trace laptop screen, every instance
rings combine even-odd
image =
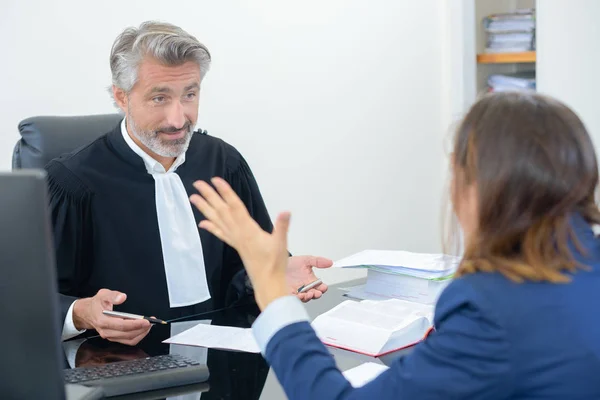
[[[46,181],[44,171],[22,171],[0,174],[0,266],[2,274],[0,280],[0,309],[4,326],[0,331],[0,342],[4,348],[0,357],[0,397],[9,399],[34,398],[55,400],[64,398],[64,383],[62,374],[63,356],[60,350],[60,322],[52,240],[48,213]]]

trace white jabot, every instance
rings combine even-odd
[[[175,170],[185,162],[185,152],[178,156],[167,172],[163,166],[140,148],[128,134],[124,118],[121,127],[123,138],[132,150],[142,158],[148,173],[153,176],[155,183],[155,196],[157,216],[169,297],[171,307],[181,307],[196,304],[211,299],[207,281],[202,245],[188,195],[182,182]]]

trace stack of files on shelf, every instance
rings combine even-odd
[[[375,301],[365,300],[360,302],[349,300],[342,303],[314,319],[312,325],[321,341],[326,345],[374,357],[378,357],[417,344],[425,338],[433,326],[434,306],[394,299],[383,301]]]
[[[494,92],[521,90],[530,90],[535,91],[536,87],[536,79],[535,70],[530,71],[523,71],[514,73],[498,74],[489,75],[487,83],[489,88],[489,91]]]
[[[486,53],[505,53],[531,51],[535,50],[535,9],[522,9],[511,13],[495,14],[487,16],[483,21],[483,25],[487,34]]]
[[[348,293],[351,297],[376,299],[387,298],[392,298],[427,304],[434,304],[443,290],[451,280],[460,260],[458,257],[442,254],[413,253],[404,251],[366,250],[335,262],[333,267],[342,268],[364,268],[368,269],[367,283],[358,291],[362,291],[363,295]]]

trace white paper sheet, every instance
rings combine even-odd
[[[388,300],[392,297],[384,296],[368,292],[365,289],[367,284],[362,284],[350,288],[342,289],[347,291],[344,296],[355,299],[364,300],[383,301]]]
[[[443,254],[436,254],[414,253],[403,251],[371,250],[366,250],[335,262],[333,266],[335,268],[371,267],[391,273],[404,274],[429,279],[439,278],[446,275],[451,274],[456,267],[459,259],[455,257]]]
[[[259,353],[260,349],[254,338],[251,328],[244,328],[210,325],[199,324],[162,342],[166,343],[202,347],[219,349],[232,350],[254,353]]]
[[[174,354],[186,357],[206,365],[207,361],[207,348],[189,347],[190,346],[184,347],[171,344],[169,354]],[[174,322],[170,324],[170,331],[171,337],[178,335],[200,324],[209,326],[211,324],[211,320],[196,320],[192,321]]]
[[[418,319],[424,317],[431,321],[433,316],[433,307],[431,306],[394,299],[384,301],[378,301],[366,300],[361,302],[349,301],[345,301],[320,316],[334,319],[332,325],[339,321],[350,322],[374,328],[387,330],[391,332],[403,329]]]
[[[344,371],[343,374],[345,377],[355,388],[363,386],[374,379],[389,368],[384,365],[376,363],[370,362],[366,363],[362,364],[357,367]]]

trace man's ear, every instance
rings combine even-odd
[[[128,100],[127,95],[124,90],[114,85],[112,87],[113,97],[115,102],[119,107],[125,115],[127,113],[128,105]]]

